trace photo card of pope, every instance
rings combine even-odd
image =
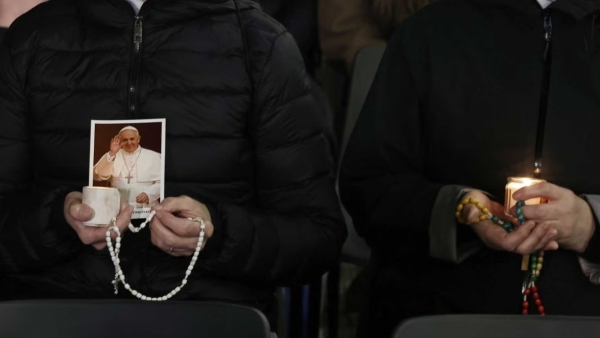
[[[134,206],[133,219],[147,218],[150,214],[151,207],[164,199],[165,137],[166,119],[146,119],[144,120],[91,120],[89,185],[96,187],[112,187],[118,189],[121,199]]]

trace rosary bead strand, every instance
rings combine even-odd
[[[134,233],[137,233],[146,227],[147,225],[152,219],[156,212],[153,210],[152,210],[149,215],[142,224],[138,227],[132,226],[134,225],[130,223],[128,226],[129,230]]]
[[[540,251],[529,257],[530,263],[525,269],[527,270],[522,293],[523,297],[522,308],[522,315],[529,315],[529,308],[530,304],[527,299],[530,296],[532,296],[534,304],[540,315],[544,316],[546,313],[537,288],[535,284],[540,274],[542,267],[544,252]],[[459,223],[468,224],[461,216],[462,211],[467,204],[474,204],[482,213],[479,217],[479,221],[490,219],[493,222],[499,225],[509,233],[514,231],[513,225],[508,221],[500,219],[489,212],[488,208],[486,208],[473,198],[465,198],[461,200],[456,209],[455,215]],[[522,207],[526,204],[521,200],[516,202],[515,211],[518,221],[522,225],[526,222],[522,212]]]
[[[123,284],[124,288],[134,296],[144,301],[165,301],[176,295],[187,283],[187,279],[191,274],[200,253],[204,239],[205,231],[205,223],[201,217],[197,217],[195,218],[188,218],[188,220],[199,222],[201,230],[199,234],[198,243],[185,275],[180,285],[164,296],[158,297],[150,297],[143,294],[132,288],[126,281],[125,276],[121,267],[119,256],[121,245],[121,235],[116,223],[116,219],[112,219],[113,226],[108,229],[106,233],[106,240],[110,255],[115,268],[115,278],[113,282],[116,295],[118,292],[118,285],[120,281]],[[134,228],[133,232],[139,232],[151,220],[154,215],[154,210],[146,220],[138,229],[129,224],[129,229]],[[111,238],[111,230],[117,234],[114,247]]]
[[[508,232],[510,233],[514,231],[513,225],[508,221],[502,220],[492,214],[489,209],[480,204],[476,199],[472,198],[464,198],[458,205],[456,210],[455,215],[459,223],[466,224],[466,220],[461,217],[461,213],[464,208],[467,204],[472,204],[476,206],[482,213],[479,217],[479,221],[490,219],[495,223],[499,225]]]

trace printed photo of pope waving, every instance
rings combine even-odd
[[[143,218],[153,205],[161,201],[161,184],[163,180],[163,165],[160,153],[143,146],[141,128],[131,125],[127,125],[119,130],[118,134],[114,135],[108,143],[95,139],[100,143],[95,145],[95,149],[102,149],[98,153],[101,157],[95,163],[92,171],[93,181],[101,182],[119,190],[121,199],[126,201],[135,208],[133,218]],[[106,134],[107,131],[98,133],[98,128],[114,127],[114,125],[96,124],[96,135]],[[152,135],[154,140],[152,143],[156,144],[156,135]]]

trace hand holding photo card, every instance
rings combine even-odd
[[[100,194],[100,189],[92,189],[96,187],[105,189],[110,188],[118,190],[121,200],[134,207],[132,219],[141,219],[150,217],[151,207],[164,199],[164,169],[165,119],[145,120],[91,121],[89,187],[83,192],[89,194]],[[86,225],[106,226],[105,222],[100,223],[93,220]],[[101,201],[97,197],[88,200]]]
[[[108,226],[106,233],[106,242],[115,270],[113,285],[116,295],[120,284],[134,296],[144,301],[165,301],[173,297],[185,286],[198,258],[204,242],[205,224],[202,217],[188,217],[187,220],[200,223],[200,230],[196,247],[183,279],[179,286],[163,296],[157,297],[146,296],[135,290],[126,280],[125,275],[120,266],[121,231],[117,225],[117,216],[122,201],[134,207],[132,219],[145,219],[138,228],[129,222],[127,229],[135,234],[145,228],[156,213],[150,208],[164,200],[164,181],[165,119],[144,120],[92,121],[91,132],[89,186],[83,188],[83,201],[94,209],[94,218],[84,224],[92,226]],[[111,232],[117,234],[113,245]]]

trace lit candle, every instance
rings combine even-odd
[[[512,196],[516,191],[524,187],[540,183],[546,180],[523,177],[508,177],[507,182],[506,189],[505,202],[504,204],[505,208],[504,212],[508,215],[511,208],[515,205],[517,201]],[[531,205],[540,204],[545,202],[543,198],[539,197],[531,199],[525,201],[525,205]]]

